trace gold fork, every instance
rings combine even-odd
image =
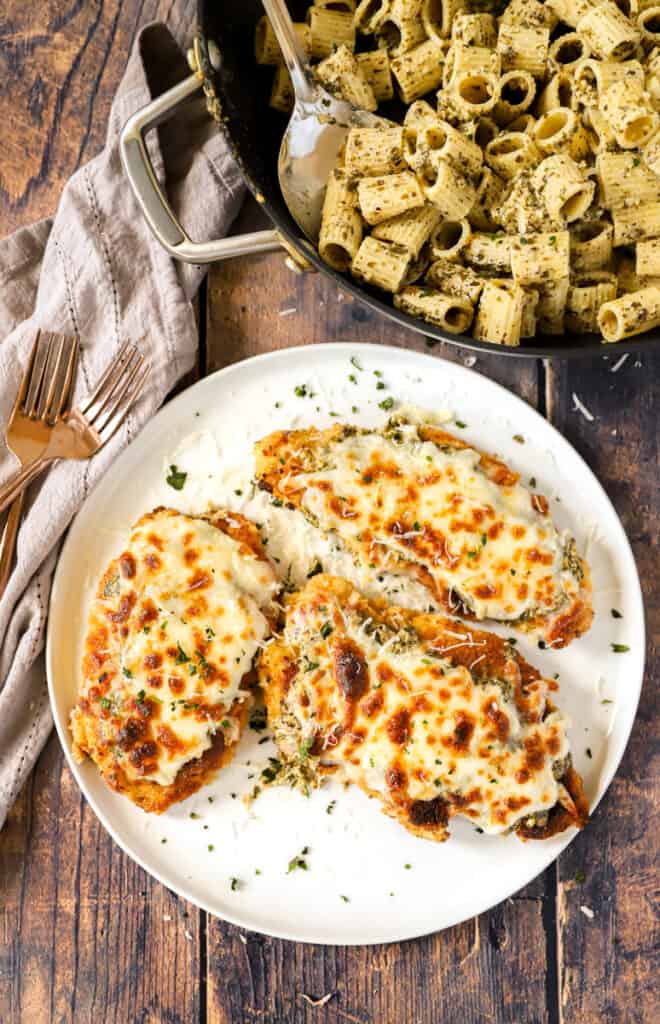
[[[78,339],[38,330],[6,431],[6,444],[24,467],[33,463],[41,454],[52,427],[65,410],[71,394],[78,352]],[[23,491],[11,504],[0,546],[0,598],[5,591],[11,569],[15,545],[23,507],[24,496]],[[30,420],[30,428],[26,429],[25,416]]]
[[[0,490],[0,513],[52,462],[61,459],[85,459],[91,457],[111,438],[122,422],[145,383],[149,370],[148,364],[135,346],[126,342],[106,369],[92,395],[82,409],[75,409],[59,418],[51,429],[46,444],[37,460],[19,471]],[[25,424],[27,430],[33,429],[31,421]]]

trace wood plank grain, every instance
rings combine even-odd
[[[53,736],[39,761],[30,784],[0,838],[0,883],[2,890],[0,961],[0,1019],[9,1022],[104,1022],[120,1024],[130,1020],[182,1022],[199,1018],[199,912],[166,890],[120,851],[86,804],[65,763],[57,739]]]
[[[131,44],[139,27],[153,20],[165,20],[179,39],[190,38],[196,5],[182,0],[103,0],[93,3],[76,0],[46,0],[38,4],[6,0],[0,15],[0,122],[3,126],[3,155],[0,164],[0,203],[3,233],[52,213],[64,183],[79,165],[96,154],[103,145],[111,102],[122,75]]]
[[[611,367],[625,351],[625,345],[619,345],[611,361],[554,366],[549,374],[548,405],[551,418],[591,465],[617,508],[632,544],[644,590],[648,638],[647,669],[638,718],[621,767],[590,825],[560,858],[557,925],[559,949],[560,1020],[585,1024],[646,1024],[660,1019],[660,1001],[657,984],[659,938],[657,903],[657,866],[660,856],[658,801],[660,767],[658,640],[660,636],[660,488],[657,411],[660,400],[660,358],[656,355],[630,356],[615,374]],[[572,408],[574,393],[594,417],[593,423]],[[579,908],[594,912],[592,920]]]
[[[417,1021],[447,1024],[524,1021],[533,1024],[554,1020],[547,1012],[546,988],[554,983],[553,958],[549,960],[553,977],[546,977],[546,933],[543,919],[554,916],[555,875],[552,869],[510,901],[475,920],[418,941],[381,947],[347,948],[300,945],[248,933],[209,917],[207,928],[207,999],[209,1024],[347,1024],[412,1024]],[[423,337],[404,331],[338,290],[333,282],[316,273],[297,275],[286,268],[283,255],[277,253],[235,260],[211,267],[208,284],[207,366],[208,372],[254,354],[293,345],[344,340],[390,344],[429,352]],[[506,385],[534,405],[538,399],[538,372],[534,361],[519,362],[491,356],[478,358],[475,368]],[[252,230],[264,226],[263,213],[248,201],[233,231]],[[446,359],[465,362],[467,355],[449,345],[439,345],[431,350]],[[330,992],[333,997],[323,1006],[314,1007],[304,996],[317,1000]]]

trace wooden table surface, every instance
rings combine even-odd
[[[614,372],[625,343],[611,358],[568,364],[479,357],[475,369],[503,383],[545,414],[587,459],[615,504],[634,547],[645,592],[649,641],[647,673],[638,719],[619,772],[589,826],[544,874],[497,908],[448,931],[406,943],[363,948],[305,946],[248,933],[208,916],[155,882],[118,849],[87,806],[65,764],[57,739],[52,736],[0,835],[0,1022],[40,1022],[271,1024],[502,1024],[658,1022],[660,1006],[653,981],[657,951],[658,747],[654,716],[659,671],[660,597],[658,436],[656,411],[660,405],[660,357],[630,357]],[[190,31],[195,4],[179,0],[47,0],[38,5],[18,0],[0,0],[0,113],[3,128],[0,185],[3,233],[52,212],[65,178],[101,148],[109,106],[137,28],[153,18],[165,19],[184,39]],[[200,375],[269,348],[334,340],[374,341],[424,349],[424,340],[409,336],[342,295],[323,276],[290,274],[279,253],[217,265],[200,293]],[[437,346],[433,352],[448,360],[467,359],[456,348]],[[593,423],[573,409],[573,393],[592,411]],[[241,219],[251,223],[255,212],[247,204]],[[581,904],[593,908],[593,920],[580,913]],[[322,1007],[309,1001],[331,994]],[[278,311],[293,308],[297,313],[279,318]]]

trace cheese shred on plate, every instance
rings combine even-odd
[[[89,613],[79,698],[71,717],[75,756],[81,761],[86,754],[96,762],[106,783],[148,811],[160,812],[198,790],[230,757],[250,711],[254,657],[271,631],[275,615],[272,603],[280,585],[264,553],[256,526],[239,515],[220,512],[194,518],[163,507],[144,516],[134,525],[123,553],[111,563],[101,579]]]
[[[265,693],[269,722],[282,756],[275,781],[312,787],[328,775],[355,784],[382,802],[383,810],[416,835],[442,842],[447,838],[450,818],[460,814],[485,833],[500,834],[515,831],[520,838],[547,838],[571,826],[583,827],[589,814],[580,778],[571,765],[566,718],[546,697],[554,685],[527,663],[506,640],[438,615],[422,614],[363,598],[346,580],[321,574],[288,599],[285,630],[259,657],[259,681]]]
[[[291,508],[300,510],[321,532],[336,535],[362,564],[376,571],[388,570],[412,576],[426,586],[444,611],[477,620],[491,619],[540,633],[547,644],[560,649],[588,630],[592,620],[590,573],[587,564],[577,553],[574,539],[556,528],[549,515],[547,499],[521,486],[518,475],[497,459],[477,450],[439,428],[393,418],[382,431],[338,425],[328,430],[279,431],[259,441],[255,451],[258,484]]]

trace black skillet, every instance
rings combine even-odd
[[[382,293],[328,267],[304,238],[282,199],[277,178],[277,158],[287,119],[267,106],[274,69],[256,66],[254,55],[254,28],[263,11],[260,0],[198,0],[199,29],[194,48],[194,67],[202,72],[208,108],[227,137],[249,188],[261,204],[289,249],[364,303],[409,330],[476,352],[518,357],[569,358],[590,357],[651,350],[660,346],[660,329],[622,343],[615,348],[603,344],[598,336],[588,334],[536,337],[517,348],[476,341],[469,336],[449,334],[432,325],[396,310]],[[191,243],[169,209],[149,164],[143,139],[146,130],[171,116],[172,110],[200,87],[193,76],[129,120],[122,137],[122,156],[142,210],[162,243],[176,257],[192,262],[208,262],[225,257],[224,245],[231,253],[263,251],[276,247],[270,231],[251,236],[242,250],[233,241],[202,244]],[[310,0],[289,0],[289,8],[295,20],[303,20]],[[396,117],[397,111],[384,109],[383,114]]]

